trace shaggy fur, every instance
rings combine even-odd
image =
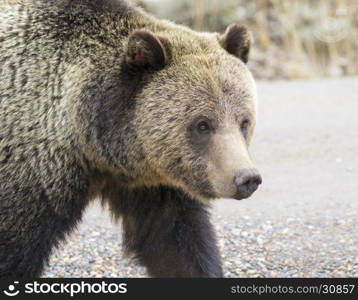
[[[126,249],[138,258],[152,276],[163,277],[222,277],[219,255],[207,211],[207,200],[220,197],[211,183],[205,154],[210,147],[210,138],[198,138],[190,129],[199,115],[211,118],[218,128],[227,120],[238,130],[243,119],[251,119],[250,127],[244,137],[245,143],[249,144],[255,122],[255,94],[251,75],[242,61],[246,61],[249,48],[246,31],[241,27],[232,27],[223,35],[194,32],[187,28],[156,19],[122,1],[110,0],[1,0],[0,5],[0,264],[0,277],[16,276],[29,277],[39,276],[53,249],[76,225],[89,201],[97,197],[108,203],[114,215],[123,219]]]

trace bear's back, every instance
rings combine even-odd
[[[81,42],[82,28],[86,27],[89,35],[95,40],[96,28],[91,24],[98,16],[110,14],[115,15],[127,14],[128,8],[124,1],[115,1],[83,0],[79,1],[61,0],[55,1],[33,0],[29,1],[13,0],[9,0],[0,2],[0,117],[1,121],[0,136],[0,146],[5,140],[23,140],[36,143],[43,139],[64,140],[69,133],[68,103],[66,103],[66,85],[70,74],[79,69],[77,59],[82,51],[90,51],[96,60],[96,56],[100,50],[88,47],[85,36]],[[106,41],[101,45],[95,41],[93,47],[104,49]]]
[[[61,77],[65,67],[61,59],[61,51],[57,50],[51,38],[51,33],[46,31],[41,20],[39,20],[31,7],[13,3],[9,5],[1,5],[0,12],[0,115],[1,122],[0,133],[0,152],[4,152],[4,148],[10,149],[14,152],[19,152],[19,156],[27,156],[31,155],[28,151],[45,143],[49,144],[51,140],[62,138],[61,126],[66,122],[65,114],[62,108],[64,103],[62,98],[63,90]]]

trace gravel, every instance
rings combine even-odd
[[[214,204],[212,213],[221,251],[225,277],[358,277],[358,130],[358,77],[339,79],[298,81],[259,82],[260,111],[258,125],[252,151],[258,167],[263,175],[263,185],[250,199],[242,201],[219,200]],[[49,267],[45,270],[44,277],[146,277],[146,271],[129,258],[124,257],[121,250],[121,228],[109,222],[109,217],[97,204],[88,209],[83,222],[71,236],[65,245],[53,253]]]
[[[81,227],[77,233],[71,236],[67,243],[63,245],[53,253],[48,267],[44,272],[43,277],[65,277],[69,278],[76,277],[104,277],[108,278],[113,277],[146,277],[145,269],[140,267],[134,262],[124,256],[121,250],[121,244],[120,231],[97,225],[87,225]]]
[[[227,224],[223,221],[219,229],[220,244],[224,263],[225,277],[358,277],[358,261],[357,250],[358,234],[356,229],[358,224],[358,211],[354,211],[346,220],[331,218],[308,221],[296,218],[286,218],[279,221],[263,220],[255,220],[248,217],[240,222],[233,224]]]
[[[353,211],[344,219],[328,217],[323,219],[308,221],[296,218],[286,218],[279,221],[265,220],[259,220],[245,216],[235,223],[227,223],[223,217],[215,217],[216,229],[223,262],[225,277],[358,277],[358,257],[357,253],[358,231],[358,211]],[[86,225],[73,235],[66,244],[58,249],[53,255],[49,266],[42,276],[47,277],[147,277],[145,269],[137,265],[135,261],[123,255],[121,243],[120,229],[110,228],[97,225]]]

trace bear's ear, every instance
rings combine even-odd
[[[246,26],[241,25],[237,24],[231,24],[226,30],[224,34],[219,37],[219,41],[222,47],[227,50],[230,54],[234,55],[239,58],[245,63],[249,62],[248,61],[251,43],[251,36]]]
[[[129,36],[127,48],[125,58],[125,62],[131,67],[138,70],[144,69],[159,70],[164,68],[168,62],[169,50],[168,45],[164,45],[160,39],[156,37],[153,33],[146,31],[142,30],[138,30],[133,33]]]

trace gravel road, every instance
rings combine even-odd
[[[252,149],[254,158],[263,176],[263,185],[251,198],[243,201],[218,199],[213,206],[212,215],[217,231],[226,277],[358,277],[358,78],[353,78],[298,81],[258,82],[258,89],[260,101],[258,126]],[[129,259],[121,255],[120,226],[111,224],[108,215],[96,203],[88,209],[83,222],[62,247],[54,252],[44,277],[146,277],[145,271]]]

